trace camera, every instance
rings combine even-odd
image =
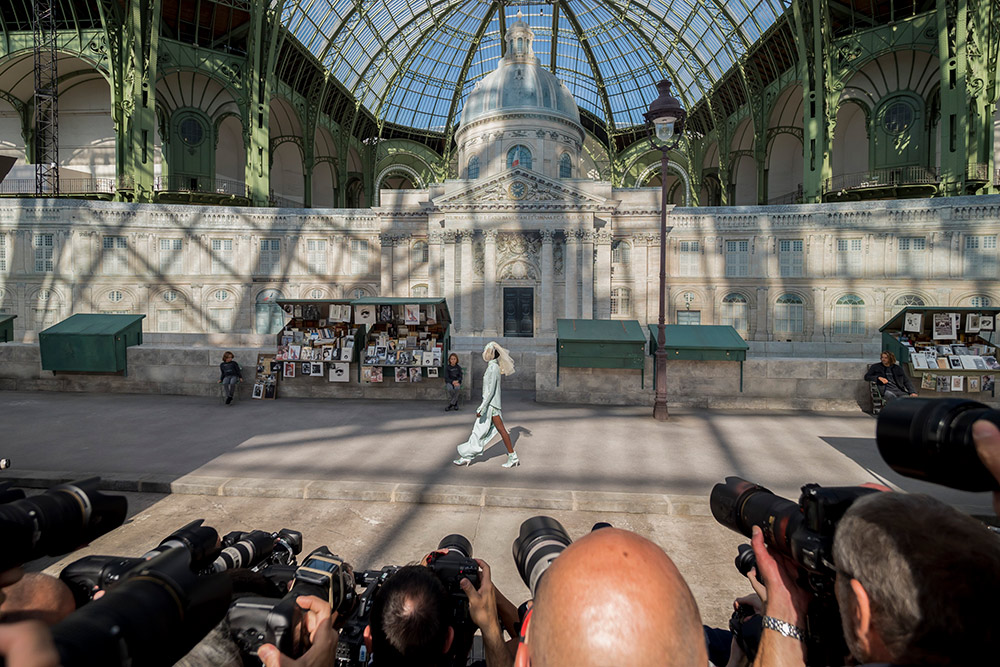
[[[181,547],[171,547],[124,574],[121,581],[102,598],[84,606],[53,627],[52,634],[62,665],[140,665],[151,667],[172,665],[191,650],[225,615],[232,593],[230,578],[225,575],[200,576],[194,573],[191,550]]]
[[[795,561],[802,573],[802,585],[815,594],[807,612],[807,664],[839,664],[848,652],[844,640],[833,586],[836,574],[833,558],[833,539],[837,524],[854,501],[877,490],[860,487],[822,487],[816,484],[803,485],[799,503],[777,496],[762,486],[737,477],[727,477],[725,483],[716,484],[711,492],[710,505],[714,518],[723,525],[750,538],[753,525],[761,528],[767,545]],[[745,575],[752,566],[744,544],[745,549],[737,556],[736,565]]]
[[[472,558],[472,546],[470,540],[459,534],[451,534],[443,538],[439,543],[436,552],[432,552],[428,557],[427,567],[441,580],[450,595],[458,595],[464,598],[465,594],[460,585],[461,579],[466,578],[478,589],[480,583],[478,562]],[[446,553],[439,553],[444,549]]]
[[[972,438],[972,423],[983,418],[1000,427],[1000,411],[991,409],[979,402],[960,399],[936,399],[908,398],[888,403],[879,414],[876,429],[876,440],[881,456],[894,471],[905,476],[971,492],[1000,491],[1000,485],[979,459]]]
[[[197,572],[210,566],[219,549],[219,539],[217,531],[211,527],[203,525],[204,519],[198,519],[182,527],[167,537],[154,549],[139,557],[130,557],[99,555],[86,556],[66,566],[60,574],[60,579],[70,588],[79,608],[91,600],[98,591],[110,589],[120,582],[130,571],[170,550],[179,548],[189,552],[193,572]]]
[[[4,537],[4,549],[0,550],[0,572],[45,555],[55,556],[67,553],[123,524],[127,511],[127,501],[123,496],[107,495],[98,490],[99,476],[75,482],[56,486],[41,494],[27,498],[15,499],[0,506],[0,532]]]
[[[0,458],[0,470],[9,469],[12,465],[11,459],[5,458]]]
[[[253,656],[264,642],[273,644],[283,653],[294,658],[300,657],[308,647],[302,623],[302,611],[296,601],[299,596],[313,595],[327,601],[333,610],[342,616],[349,616],[354,609],[356,597],[356,582],[351,566],[323,546],[310,553],[295,572],[289,592],[282,598],[248,597],[237,600],[229,607],[228,616],[231,634],[245,655]]]
[[[734,611],[730,619],[729,628],[739,647],[750,661],[754,660],[757,654],[763,628],[763,617],[756,613],[751,605],[741,604]]]
[[[222,538],[222,549],[212,565],[211,570],[215,572],[221,572],[228,569],[241,568],[259,571],[271,565],[295,565],[296,556],[302,551],[302,532],[286,529],[282,529],[276,533],[257,530],[248,532],[233,531]]]
[[[565,550],[572,542],[563,526],[553,518],[545,516],[537,516],[528,519],[521,524],[518,537],[514,541],[512,547],[514,562],[520,576],[531,592],[532,597],[535,597],[539,580],[555,558]]]

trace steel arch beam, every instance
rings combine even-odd
[[[503,4],[493,0],[491,9],[487,11],[476,32],[472,46],[467,53],[462,65],[456,85],[456,93],[453,97],[446,120],[445,127],[446,138],[448,137],[447,144],[444,148],[445,156],[450,158],[451,150],[451,143],[450,138],[453,134],[454,122],[461,93],[464,88],[476,50],[494,15]]]

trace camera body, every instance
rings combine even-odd
[[[281,652],[294,658],[300,657],[307,648],[302,622],[302,610],[296,601],[299,596],[312,595],[328,602],[333,610],[344,617],[353,612],[356,599],[356,582],[351,566],[322,546],[309,554],[295,572],[288,592],[283,598],[247,597],[239,599],[231,604],[228,613],[231,634],[245,655],[254,655],[263,643],[273,643]]]

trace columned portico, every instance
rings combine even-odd
[[[474,232],[470,230],[463,230],[458,233],[461,239],[461,292],[459,296],[460,311],[461,315],[457,323],[457,330],[464,335],[471,335],[473,329],[472,312],[474,288],[473,283],[474,272],[473,267],[473,240]]]
[[[496,285],[496,242],[498,233],[494,228],[483,231],[484,243],[484,260],[483,269],[484,273],[483,292],[483,335],[487,337],[494,337],[498,335],[497,324],[497,310],[503,305],[498,303]]]
[[[578,317],[578,297],[579,287],[578,280],[579,245],[578,241],[579,233],[576,229],[564,229],[565,244],[564,249],[564,272],[565,280],[564,317],[568,319],[574,319]]]
[[[542,247],[541,252],[542,275],[541,288],[541,316],[540,331],[543,336],[554,332],[555,328],[553,296],[554,290],[554,265],[553,232],[548,229],[542,229],[541,234]]]

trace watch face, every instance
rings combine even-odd
[[[512,198],[517,200],[522,199],[527,195],[527,188],[524,182],[519,181],[515,181],[509,185],[509,193]]]

